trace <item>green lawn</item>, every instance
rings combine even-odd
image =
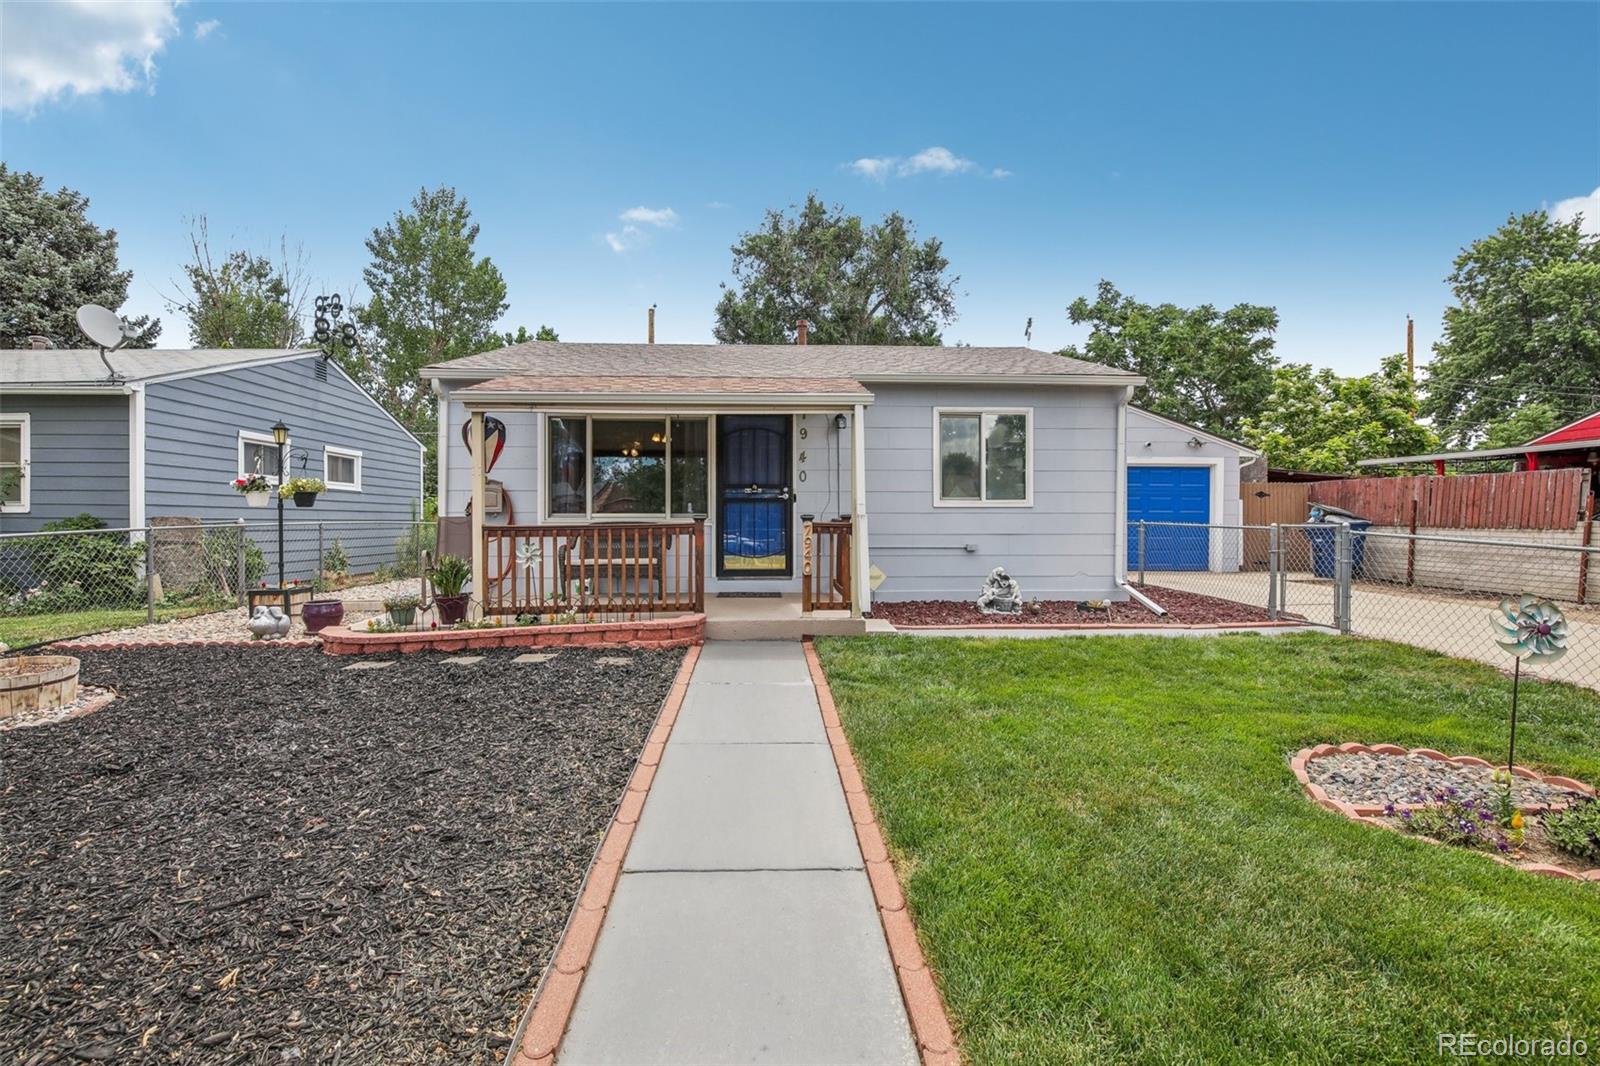
[[[1325,812],[1306,799],[1285,762],[1296,749],[1327,741],[1395,742],[1487,757],[1503,756],[1509,681],[1488,668],[1393,644],[1314,635],[960,641],[911,637],[820,640],[819,651],[969,1060],[976,1063],[1433,1061],[1440,1031],[1556,1038],[1566,1031],[1600,1045],[1600,887],[1543,879]],[[1519,724],[1518,761],[1600,781],[1600,695],[1568,686],[1524,684]]]
[[[101,609],[51,614],[0,617],[0,642],[16,649],[47,642],[145,624],[147,616],[145,607],[127,609]],[[212,605],[180,607],[158,606],[155,613],[157,621],[168,621],[227,608]]]

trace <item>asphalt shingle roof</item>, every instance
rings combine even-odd
[[[1138,375],[1106,366],[1023,347],[954,347],[843,345],[745,345],[552,342],[532,341],[425,367],[420,376],[456,378],[522,374],[575,377],[623,375],[661,377],[827,377],[861,379],[937,377],[1059,377],[1065,380],[1083,376],[1127,377],[1130,384],[1138,382]]]
[[[126,381],[144,381],[176,374],[225,369],[237,365],[315,353],[314,349],[177,349],[124,349],[108,354],[109,362]],[[97,349],[0,349],[0,385],[46,385],[85,386],[106,384],[108,374]]]
[[[560,376],[519,374],[502,376],[461,389],[462,394],[517,392],[526,393],[589,395],[619,394],[772,395],[803,394],[871,397],[869,391],[858,381],[848,378],[786,377],[713,377],[662,375],[618,375]]]

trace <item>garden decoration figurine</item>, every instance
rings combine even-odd
[[[293,621],[279,606],[257,606],[247,625],[254,639],[273,639],[287,637]]]
[[[1017,582],[1009,576],[1003,567],[995,567],[986,578],[983,589],[977,601],[978,609],[985,614],[1018,614],[1022,611],[1020,588]]]
[[[1562,611],[1552,602],[1525,593],[1515,598],[1503,599],[1493,612],[1491,622],[1495,630],[1497,642],[1514,656],[1514,668],[1507,770],[1508,777],[1513,774],[1517,707],[1521,663],[1525,660],[1531,663],[1554,662],[1567,652],[1568,627]]]

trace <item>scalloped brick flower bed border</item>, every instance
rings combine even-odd
[[[802,642],[807,663],[815,688],[823,722],[852,820],[891,958],[923,1066],[959,1066],[961,1060],[954,1031],[937,980],[922,951],[898,873],[894,867],[837,710],[830,687],[812,640]]]
[[[1351,820],[1393,829],[1383,818],[1384,805],[1355,804],[1330,797],[1322,787],[1310,781],[1307,766],[1310,761],[1325,756],[1343,754],[1373,754],[1399,756],[1414,755],[1463,767],[1493,768],[1494,764],[1473,756],[1449,756],[1429,748],[1410,749],[1394,744],[1365,745],[1357,742],[1338,744],[1324,744],[1300,750],[1290,759],[1290,767],[1309,797],[1328,810],[1343,814]],[[1548,863],[1517,862],[1497,855],[1486,855],[1495,861],[1523,871],[1553,878],[1600,882],[1600,869],[1579,873]],[[1518,764],[1511,769],[1516,776],[1553,786],[1596,796],[1595,787],[1568,777],[1541,774]],[[1420,809],[1421,804],[1393,804],[1396,811]],[[1523,805],[1521,809],[1531,813],[1546,809],[1546,805]],[[1423,836],[1415,838],[1440,843]]]
[[[617,647],[658,649],[688,647],[703,644],[705,615],[695,614],[672,618],[625,622],[564,624],[391,632],[369,632],[340,626],[324,628],[319,635],[326,655],[376,654],[393,652],[410,653],[426,651],[451,652],[506,647],[538,648],[603,645]]]

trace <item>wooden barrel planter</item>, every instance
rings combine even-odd
[[[66,656],[25,656],[0,659],[0,717],[7,717],[26,712],[51,709],[72,703],[78,695],[79,659]]]

